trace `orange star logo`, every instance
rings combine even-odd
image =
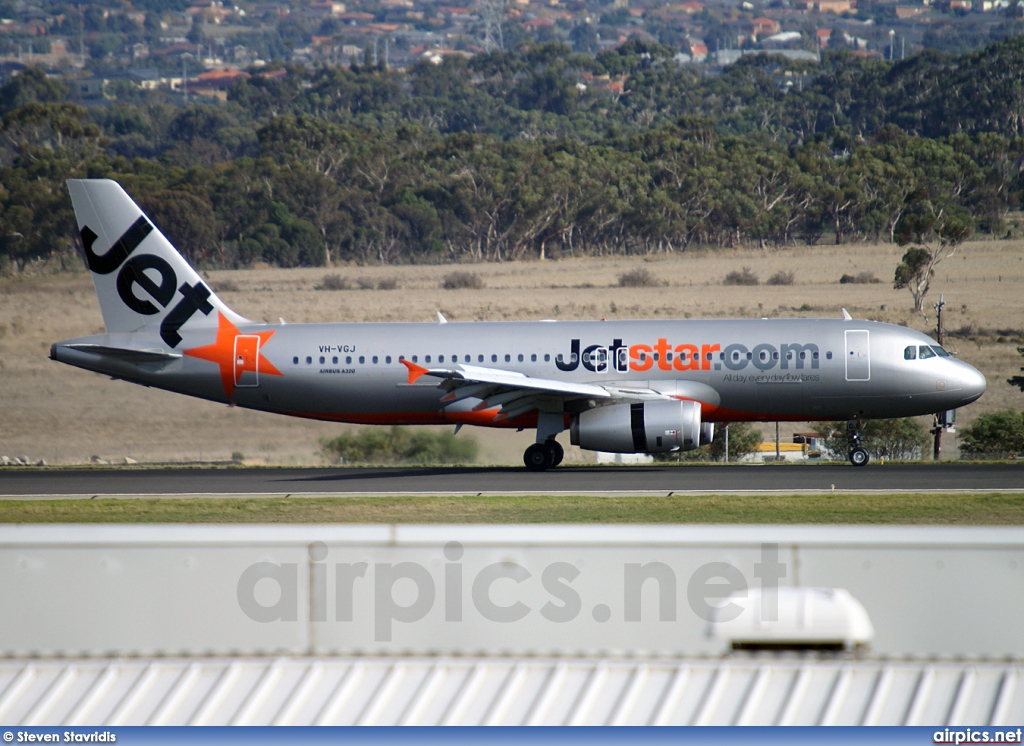
[[[202,359],[218,364],[225,392],[230,399],[236,386],[254,386],[258,374],[283,375],[259,350],[275,334],[275,330],[244,334],[222,314],[218,311],[218,330],[213,344],[183,350],[183,354]],[[247,372],[252,375],[243,378]]]

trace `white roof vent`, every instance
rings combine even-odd
[[[716,609],[708,629],[708,637],[726,642],[732,650],[847,650],[868,646],[874,635],[874,630],[864,606],[845,589],[824,588],[780,587],[764,595],[759,587],[731,595],[724,604]],[[772,594],[778,603],[771,603]]]

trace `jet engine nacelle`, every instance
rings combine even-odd
[[[693,401],[659,400],[632,404],[617,404],[584,411],[573,418],[570,429],[571,443],[584,449],[620,453],[652,453],[694,450],[701,444],[701,404]]]

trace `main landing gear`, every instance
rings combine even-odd
[[[849,441],[849,459],[852,465],[857,466],[864,466],[869,462],[870,458],[869,454],[862,446],[862,440],[860,430],[860,424],[858,420],[851,420],[847,422]]]
[[[564,449],[554,438],[565,429],[564,414],[560,411],[539,411],[538,416],[536,442],[527,448],[524,454],[524,461],[526,468],[530,471],[540,472],[557,466],[562,462],[564,455]]]
[[[527,469],[531,471],[543,471],[558,466],[564,458],[564,449],[553,437],[542,443],[535,443],[527,448],[524,455],[524,462]]]

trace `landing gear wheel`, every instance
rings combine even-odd
[[[550,468],[554,465],[556,453],[554,448],[547,444],[535,443],[526,449],[524,456],[524,464],[528,470],[537,472],[546,470]]]
[[[556,441],[552,439],[547,441],[546,440],[546,445],[552,449],[553,455],[552,467],[558,467],[563,460],[564,456],[564,448]]]
[[[849,450],[849,459],[852,465],[857,466],[863,466],[867,464],[869,460],[869,454],[862,446],[862,439],[859,420],[854,419],[847,422]]]

